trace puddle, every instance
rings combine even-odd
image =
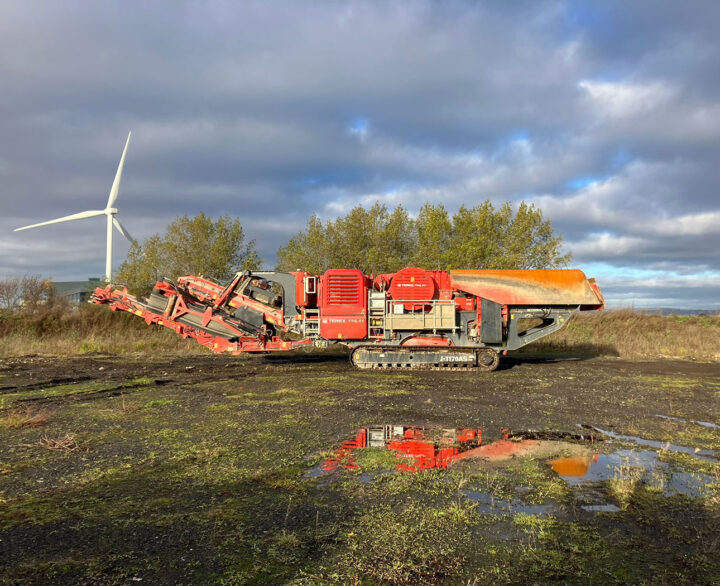
[[[595,505],[585,505],[581,506],[582,509],[589,512],[618,512],[622,509],[613,504],[599,504]]]
[[[393,452],[402,461],[397,464],[396,469],[411,472],[416,472],[423,469],[445,468],[462,454],[477,448],[481,445],[482,430],[472,428],[450,429],[395,425],[379,425],[360,429],[354,438],[344,442],[335,452],[334,456],[325,460],[316,467],[306,473],[306,477],[316,477],[340,467],[348,469],[358,469],[355,450],[366,448],[384,448]],[[364,480],[361,476],[361,481],[370,482],[371,476]]]
[[[445,469],[460,461],[473,458],[491,463],[502,462],[518,457],[529,457],[548,462],[554,472],[575,490],[578,503],[583,510],[590,512],[616,512],[620,509],[607,501],[602,482],[636,473],[645,485],[661,491],[666,496],[681,495],[696,498],[707,496],[714,479],[708,474],[688,472],[674,464],[659,460],[662,451],[688,454],[703,460],[717,461],[716,452],[622,434],[587,426],[591,431],[585,444],[545,439],[545,432],[533,432],[538,439],[521,439],[533,434],[512,435],[505,433],[505,438],[482,446],[482,430],[475,428],[446,429],[432,426],[376,425],[359,429],[353,438],[343,442],[332,455],[305,473],[305,478],[317,478],[340,468],[359,471],[358,482],[370,483],[379,475],[388,473],[388,468],[413,473],[427,469]],[[518,499],[508,501],[495,499],[488,493],[462,489],[465,496],[477,503],[481,512],[542,515],[551,513],[558,505],[530,505]],[[651,449],[623,448],[611,453],[595,453],[596,432],[611,439]],[[571,454],[567,457],[548,459],[559,453]],[[522,487],[518,487],[518,494],[522,495]],[[392,453],[382,453],[378,448]]]
[[[553,470],[559,475],[568,478],[573,478],[586,476],[593,463],[597,462],[599,458],[599,453],[592,456],[585,456],[558,458],[549,462]]]
[[[466,459],[478,459],[490,462],[499,462],[518,457],[546,457],[563,449],[577,451],[578,445],[565,442],[530,439],[503,439],[482,446],[482,430],[474,428],[444,429],[435,427],[427,427],[392,425],[380,425],[359,429],[354,438],[343,442],[333,455],[306,473],[306,477],[316,477],[341,467],[347,469],[360,469],[357,458],[368,454],[356,451],[366,448],[383,448],[393,452],[401,460],[396,466],[397,470],[412,472],[427,469],[444,468]]]
[[[304,478],[316,478],[325,475],[327,472],[323,467],[322,463],[306,471],[303,475]]]
[[[707,461],[715,461],[717,458],[717,452],[713,450],[696,448],[674,444],[655,440],[651,440],[636,436],[618,434],[614,432],[595,427],[591,427],[595,431],[613,439],[651,448],[677,453],[686,453]]]
[[[709,474],[671,471],[669,482],[665,487],[664,493],[671,495],[676,494],[683,494],[695,498],[707,496],[708,491],[707,486],[713,483],[713,479]]]
[[[655,417],[675,422],[682,423],[690,423],[698,425],[707,428],[720,430],[720,425],[715,423],[682,418],[678,417],[664,415],[660,414],[656,414]]]
[[[707,495],[707,486],[714,481],[709,474],[683,472],[676,469],[668,463],[660,461],[658,452],[653,451],[619,450],[610,454],[598,454],[585,458],[559,458],[548,462],[556,473],[571,487],[582,487],[595,484],[621,476],[631,469],[639,469],[643,471],[644,481],[650,486],[661,490],[667,496],[680,494],[695,498]]]
[[[515,514],[524,513],[529,515],[546,516],[552,513],[556,510],[556,506],[552,504],[532,505],[526,503],[520,500],[507,501],[493,497],[490,493],[480,491],[466,490],[459,491],[467,498],[477,504],[477,510],[482,513],[497,514]]]

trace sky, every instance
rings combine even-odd
[[[572,265],[597,278],[610,306],[720,309],[720,45],[720,2],[711,0],[688,3],[657,0],[550,1],[256,2],[191,1],[55,2],[1,0],[0,19],[0,279],[29,273],[66,281],[104,274],[105,219],[98,217],[15,233],[14,228],[90,209],[103,209],[128,132],[133,130],[117,205],[122,224],[139,241],[159,231],[181,213],[237,216],[271,269],[278,249],[316,213],[327,220],[376,201],[417,211],[424,202],[442,203],[451,211],[483,202],[532,202],[541,208],[573,256]],[[117,233],[113,266],[121,264],[129,244]]]

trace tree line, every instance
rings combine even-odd
[[[323,222],[314,214],[309,220],[307,226],[278,250],[278,269],[283,270],[303,269],[319,275],[329,268],[357,268],[369,273],[393,272],[409,265],[436,270],[463,269],[528,269],[566,266],[571,256],[562,252],[562,238],[555,234],[549,220],[544,219],[540,209],[522,202],[515,211],[509,202],[496,209],[489,200],[474,207],[462,207],[451,216],[443,205],[424,204],[415,220],[401,205],[391,210],[378,202],[368,209],[358,206],[341,218]]]
[[[248,241],[240,221],[224,215],[215,220],[201,213],[193,217],[183,215],[170,223],[163,234],[157,233],[142,242],[134,242],[131,246],[126,259],[121,266],[115,280],[126,285],[131,292],[144,295],[149,293],[154,283],[162,279],[176,280],[180,276],[191,274],[203,275],[222,282],[230,280],[237,271],[258,269],[262,263],[253,240]]]
[[[472,207],[463,206],[452,215],[442,205],[426,203],[414,219],[402,205],[391,209],[379,202],[368,208],[357,206],[338,219],[323,221],[316,215],[311,216],[305,227],[278,250],[278,270],[306,270],[314,274],[321,274],[330,268],[357,268],[367,273],[394,272],[406,266],[416,266],[428,269],[532,269],[564,267],[568,264],[571,255],[562,253],[562,236],[555,233],[549,220],[544,218],[541,209],[522,201],[515,209],[509,202],[497,208],[488,200]],[[155,234],[141,243],[134,243],[115,279],[137,294],[147,294],[155,281],[164,278],[173,280],[185,274],[200,274],[225,282],[238,271],[258,269],[263,263],[252,240],[248,240],[240,221],[226,215],[214,220],[201,213],[194,217],[182,216],[170,223],[164,234]]]

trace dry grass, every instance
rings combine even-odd
[[[153,354],[193,354],[207,351],[192,340],[184,339],[165,328],[148,326],[143,320],[124,312],[112,312],[106,307],[86,304],[76,307],[58,305],[31,313],[0,311],[0,356],[19,356],[32,354],[51,356],[60,356],[95,353],[108,354],[119,354],[135,352]]]
[[[703,360],[720,360],[720,316],[666,316],[636,312],[631,310],[606,310],[598,312],[578,313],[569,322],[566,327],[529,347],[534,350],[577,354],[581,353],[597,355],[619,356],[625,358],[679,358]]]
[[[607,481],[607,490],[611,497],[619,504],[622,509],[626,509],[630,503],[634,494],[644,481],[645,473],[643,469],[630,466],[627,462],[617,469],[612,479]]]
[[[31,354],[57,356],[97,353],[106,354],[141,353],[150,354],[191,354],[208,353],[205,349],[192,340],[185,340],[164,327],[148,326],[141,318],[122,312],[113,312],[102,306],[84,305],[74,308],[61,306],[27,315],[19,313],[0,313],[0,356],[18,356]],[[617,356],[627,358],[650,358],[673,357],[703,360],[720,360],[720,316],[664,316],[637,312],[630,310],[606,310],[599,312],[577,313],[563,329],[544,339],[528,346],[528,351],[574,354]]]
[[[140,402],[130,400],[126,400],[124,393],[121,393],[121,410],[125,413],[129,413],[137,411],[141,408]]]
[[[44,425],[48,422],[49,418],[48,412],[44,410],[36,411],[31,408],[27,408],[20,411],[10,411],[4,414],[0,419],[0,426],[11,429],[27,427],[36,427]]]
[[[40,446],[48,449],[66,451],[72,452],[84,449],[83,445],[76,440],[76,436],[68,432],[66,435],[60,438],[50,438],[44,435],[39,442]]]

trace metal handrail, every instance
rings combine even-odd
[[[409,310],[408,314],[402,313],[405,315],[423,315],[423,327],[426,323],[426,318],[428,314],[432,314],[433,321],[432,326],[433,333],[436,333],[438,328],[438,312],[435,310],[437,306],[446,305],[454,305],[454,300],[437,300],[433,299],[427,300],[419,299],[410,299],[406,300],[398,299],[386,300],[386,329],[392,333],[394,331],[393,324],[394,314],[392,306],[402,304],[404,307],[406,304],[415,305],[422,305],[423,307],[430,305],[431,309],[426,311],[425,309],[417,310],[413,309]],[[455,325],[450,329],[454,330],[458,327]]]

